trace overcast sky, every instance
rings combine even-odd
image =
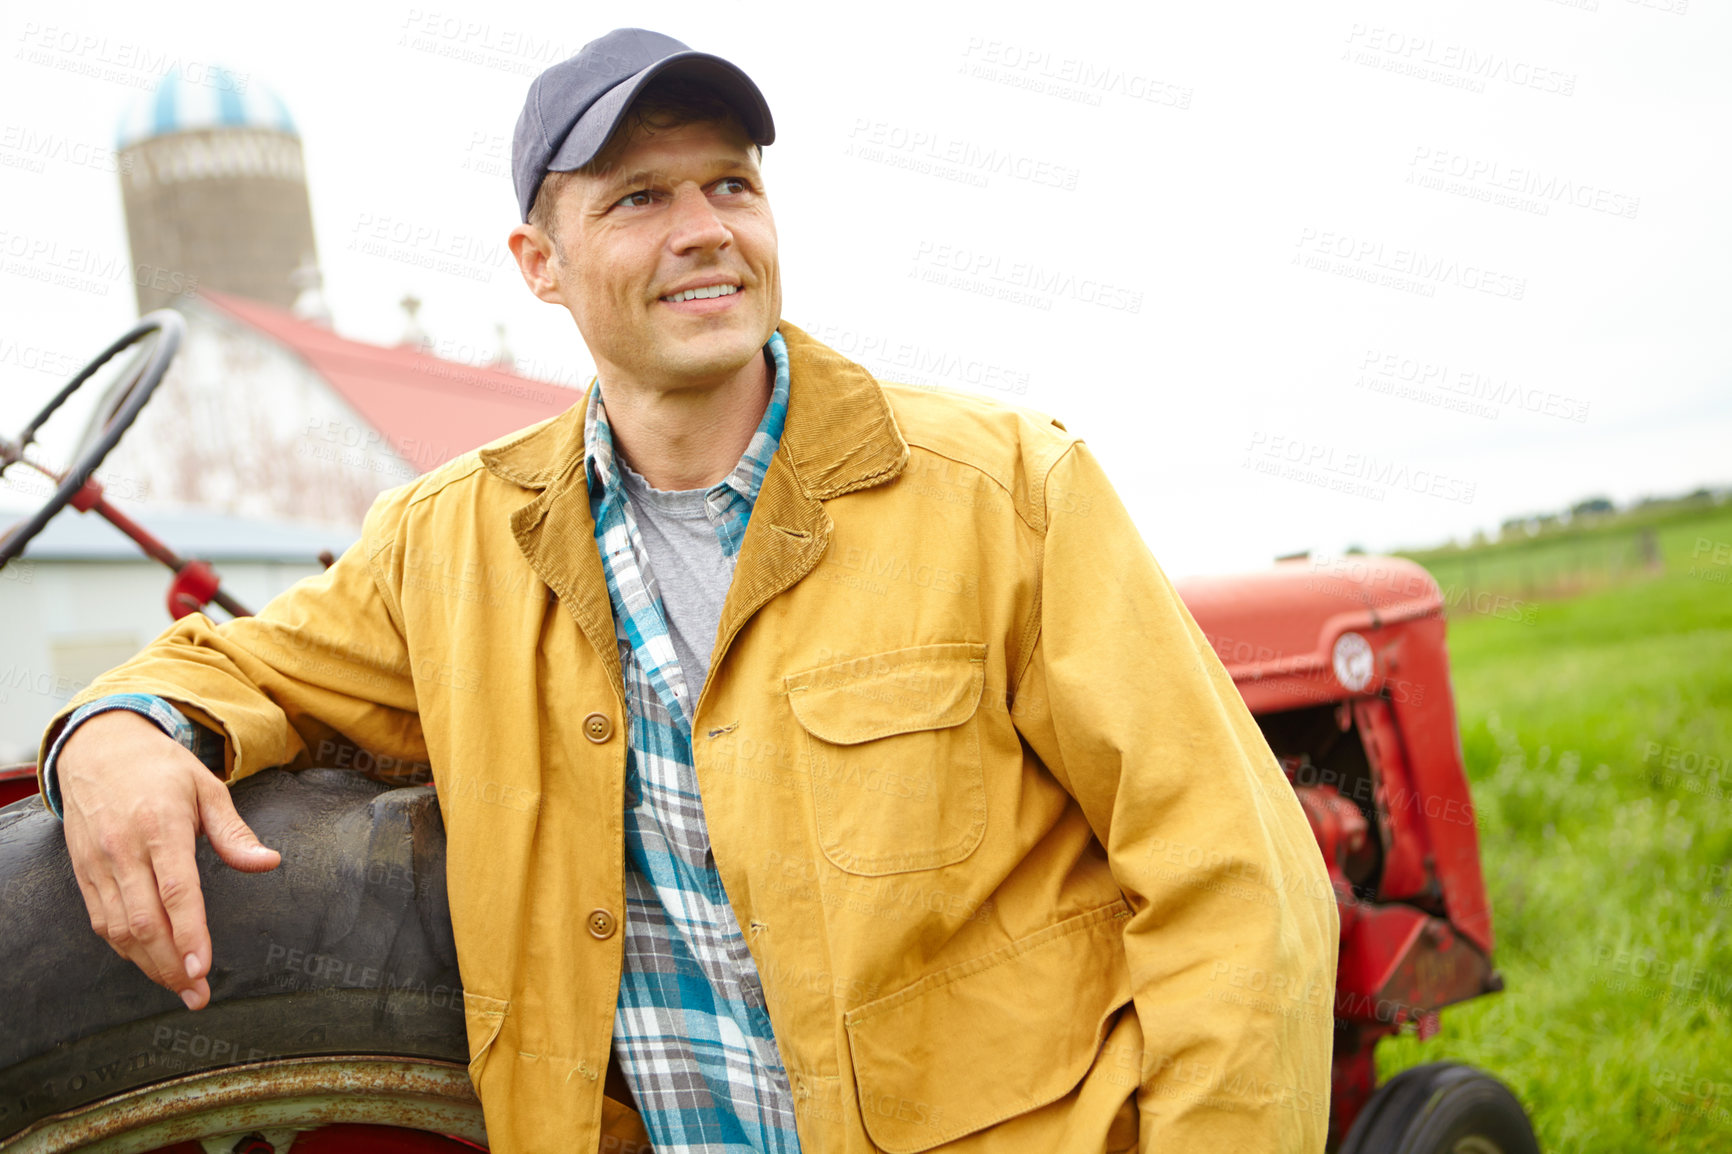
[[[1159,560],[1176,575],[1260,566],[1280,552],[1425,545],[1601,493],[1619,501],[1732,482],[1732,379],[1728,349],[1732,88],[1726,8],[1693,0],[1457,0],[1451,3],[858,5],[663,2],[636,19],[624,7],[514,3],[89,4],[0,0],[0,429],[10,436],[58,381],[35,365],[81,363],[136,317],[130,283],[62,287],[39,279],[44,259],[127,250],[112,152],[116,123],[172,64],[221,64],[282,96],[302,132],[321,264],[338,331],[363,341],[395,342],[406,290],[423,298],[422,322],[450,356],[485,360],[502,322],[517,358],[542,376],[583,384],[591,364],[568,315],[529,296],[503,248],[516,215],[509,177],[509,138],[530,77],[618,23],[643,23],[740,64],[764,90],[778,127],[764,167],[780,233],[786,317],[887,378],[950,386],[1053,413],[1095,447]],[[424,253],[456,256],[439,272],[412,263]]]

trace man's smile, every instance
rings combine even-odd
[[[667,304],[683,312],[698,314],[708,314],[729,310],[735,303],[735,298],[743,292],[743,286],[727,282],[713,282],[688,287],[658,298],[661,303]]]
[[[707,285],[692,287],[663,296],[661,299],[674,302],[692,299],[706,298],[727,295],[739,291],[740,286],[729,283],[713,283]]]

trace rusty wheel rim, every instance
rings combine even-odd
[[[48,1154],[76,1150],[92,1154],[141,1154],[171,1145],[266,1131],[291,1134],[333,1123],[364,1123],[401,1127],[485,1146],[487,1139],[480,1106],[464,1066],[448,1062],[363,1056],[335,1056],[276,1060],[209,1071],[144,1087],[39,1121],[9,1141],[6,1148],[19,1154]]]

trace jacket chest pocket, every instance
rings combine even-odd
[[[801,763],[810,780],[820,845],[829,862],[852,874],[874,876],[937,868],[963,860],[979,845],[987,824],[978,714],[984,683],[986,644],[957,643],[914,647],[866,657],[792,675],[785,680],[790,706],[800,728]]]

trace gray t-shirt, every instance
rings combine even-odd
[[[667,617],[671,639],[694,707],[705,683],[725,599],[733,574],[735,559],[724,554],[723,545],[705,511],[705,489],[667,491],[655,489],[640,475],[619,461],[624,485],[645,552],[648,572],[654,577]]]

